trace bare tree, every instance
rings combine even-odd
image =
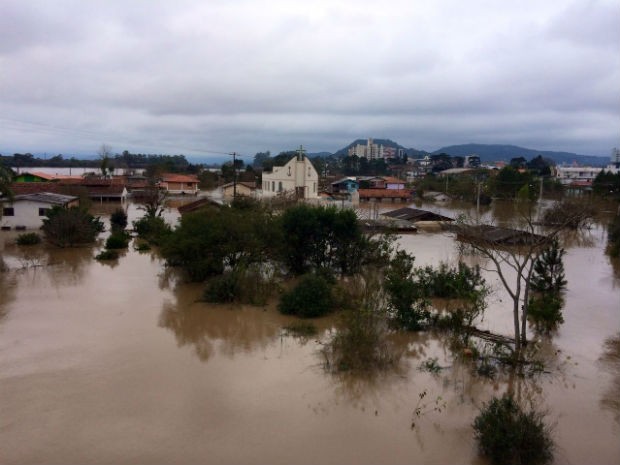
[[[102,175],[105,177],[109,174],[111,174],[114,169],[110,164],[112,153],[112,147],[104,143],[100,147],[97,153],[101,161],[100,167]]]
[[[559,235],[561,231],[571,227],[575,223],[575,218],[583,215],[583,209],[576,209],[566,213],[564,217],[558,218],[553,226],[540,230],[534,219],[534,203],[525,194],[516,201],[518,229],[504,228],[472,222],[462,219],[456,227],[457,237],[469,250],[489,260],[491,266],[486,270],[496,273],[502,285],[512,300],[512,307],[514,330],[514,362],[522,362],[522,350],[527,343],[527,326],[528,304],[535,262]]]

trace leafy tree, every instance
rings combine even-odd
[[[561,294],[567,283],[564,272],[563,258],[565,251],[555,237],[548,248],[544,250],[534,263],[532,275],[530,279],[530,287],[533,293],[528,302],[528,317],[540,330],[549,331],[564,321],[561,311],[564,302]]]
[[[12,192],[10,188],[12,182],[13,176],[13,172],[9,168],[5,168],[0,162],[0,198],[4,196],[5,197],[12,198]],[[2,211],[0,208],[0,216]]]
[[[521,173],[511,166],[506,166],[499,171],[497,175],[489,179],[488,186],[489,186],[490,194],[495,197],[510,198],[516,198],[519,191],[525,186],[531,184],[533,180],[532,175],[528,172]]]
[[[531,289],[536,292],[549,294],[558,295],[565,289],[567,282],[565,279],[563,260],[566,250],[560,246],[557,238],[553,238],[549,247],[543,251],[534,264],[533,274],[531,278]]]
[[[248,267],[254,263],[262,263],[269,257],[274,244],[279,244],[279,237],[270,214],[257,203],[246,202],[241,200],[228,207],[218,208],[214,207],[182,216],[179,226],[166,239],[161,251],[169,264],[182,267],[192,281],[202,281],[209,277],[223,273],[225,269],[235,270]]]
[[[309,274],[304,276],[296,286],[290,291],[283,294],[277,309],[282,313],[289,315],[296,315],[305,318],[312,318],[322,316],[330,312],[333,306],[333,301],[331,288],[331,284],[322,276],[314,274]]]
[[[608,242],[607,251],[611,257],[620,257],[620,215],[616,215],[609,224],[608,229]]]
[[[392,316],[392,321],[397,327],[409,330],[419,330],[428,325],[430,316],[429,303],[426,299],[423,287],[414,278],[414,257],[402,250],[397,251],[386,272],[384,285],[388,299],[388,310]]]
[[[110,221],[112,229],[116,229],[123,230],[125,229],[128,223],[128,219],[127,214],[123,208],[118,208],[111,213]]]
[[[301,204],[288,209],[282,214],[281,223],[282,234],[286,239],[282,247],[283,260],[291,271],[295,274],[302,274],[311,269],[328,269],[345,274],[349,274],[359,269],[367,242],[363,237],[354,212],[350,210],[339,210],[334,207],[317,207]]]
[[[48,211],[47,216],[43,221],[42,229],[48,241],[60,247],[74,246],[94,242],[98,234],[104,230],[104,226],[100,219],[92,216],[88,212],[77,207],[72,207],[67,209],[56,206]]]

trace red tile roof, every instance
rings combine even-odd
[[[185,175],[169,173],[165,173],[167,174],[162,175],[162,180],[165,182],[191,183],[198,183],[197,177],[192,175]]]

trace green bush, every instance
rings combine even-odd
[[[40,243],[41,242],[41,238],[37,233],[31,232],[33,233],[24,233],[17,236],[16,243],[19,245],[35,245]]]
[[[607,251],[610,256],[615,257],[620,257],[620,215],[616,215],[613,219],[609,224],[607,234],[608,232],[608,242]]]
[[[105,249],[123,249],[127,248],[129,243],[130,237],[126,234],[122,232],[115,232],[107,238],[105,245]]]
[[[561,297],[551,294],[543,294],[530,299],[528,305],[528,319],[535,325],[537,329],[545,332],[549,332],[555,328],[564,321],[561,310],[563,305],[563,301]]]
[[[240,292],[239,280],[237,274],[232,272],[228,272],[214,277],[209,280],[203,295],[205,301],[216,303],[226,303],[235,301],[238,297]]]
[[[289,315],[296,315],[305,318],[310,318],[322,316],[328,313],[332,310],[333,304],[331,286],[326,279],[321,276],[310,274],[302,277],[299,283],[290,291],[282,295],[278,308],[281,313]]]
[[[475,418],[473,426],[481,454],[489,458],[492,464],[501,465],[521,464],[540,465],[550,463],[553,458],[553,452],[554,446],[549,429],[544,422],[544,414],[533,410],[525,413],[510,395],[505,395],[501,398],[493,398],[489,403],[484,405],[479,415]]]
[[[118,208],[111,214],[110,221],[112,229],[117,229],[124,230],[128,223],[128,219],[127,214],[122,208]]]
[[[160,217],[153,217],[145,216],[140,219],[133,222],[134,227],[139,237],[155,245],[160,245],[170,233],[171,229],[165,221]]]
[[[114,260],[119,258],[119,254],[117,250],[103,250],[102,252],[95,256],[95,259],[100,260]]]
[[[42,229],[48,241],[60,247],[72,246],[90,243],[94,242],[98,234],[104,230],[104,226],[100,219],[94,217],[84,210],[77,207],[72,207],[67,209],[59,207],[53,207],[47,214],[47,218],[44,219]]]

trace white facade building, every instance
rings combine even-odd
[[[290,160],[283,166],[274,166],[271,172],[264,172],[262,176],[262,197],[273,197],[279,195],[294,195],[298,198],[303,199],[318,199],[319,195],[319,178],[316,170],[308,158],[304,156],[301,146],[297,155]]]
[[[65,208],[79,205],[79,201],[78,197],[45,192],[44,193],[17,195],[10,201],[5,199],[1,204],[2,214],[0,218],[0,227],[3,229],[39,229],[43,224],[43,219],[46,217],[48,210],[55,206],[60,206]]]

